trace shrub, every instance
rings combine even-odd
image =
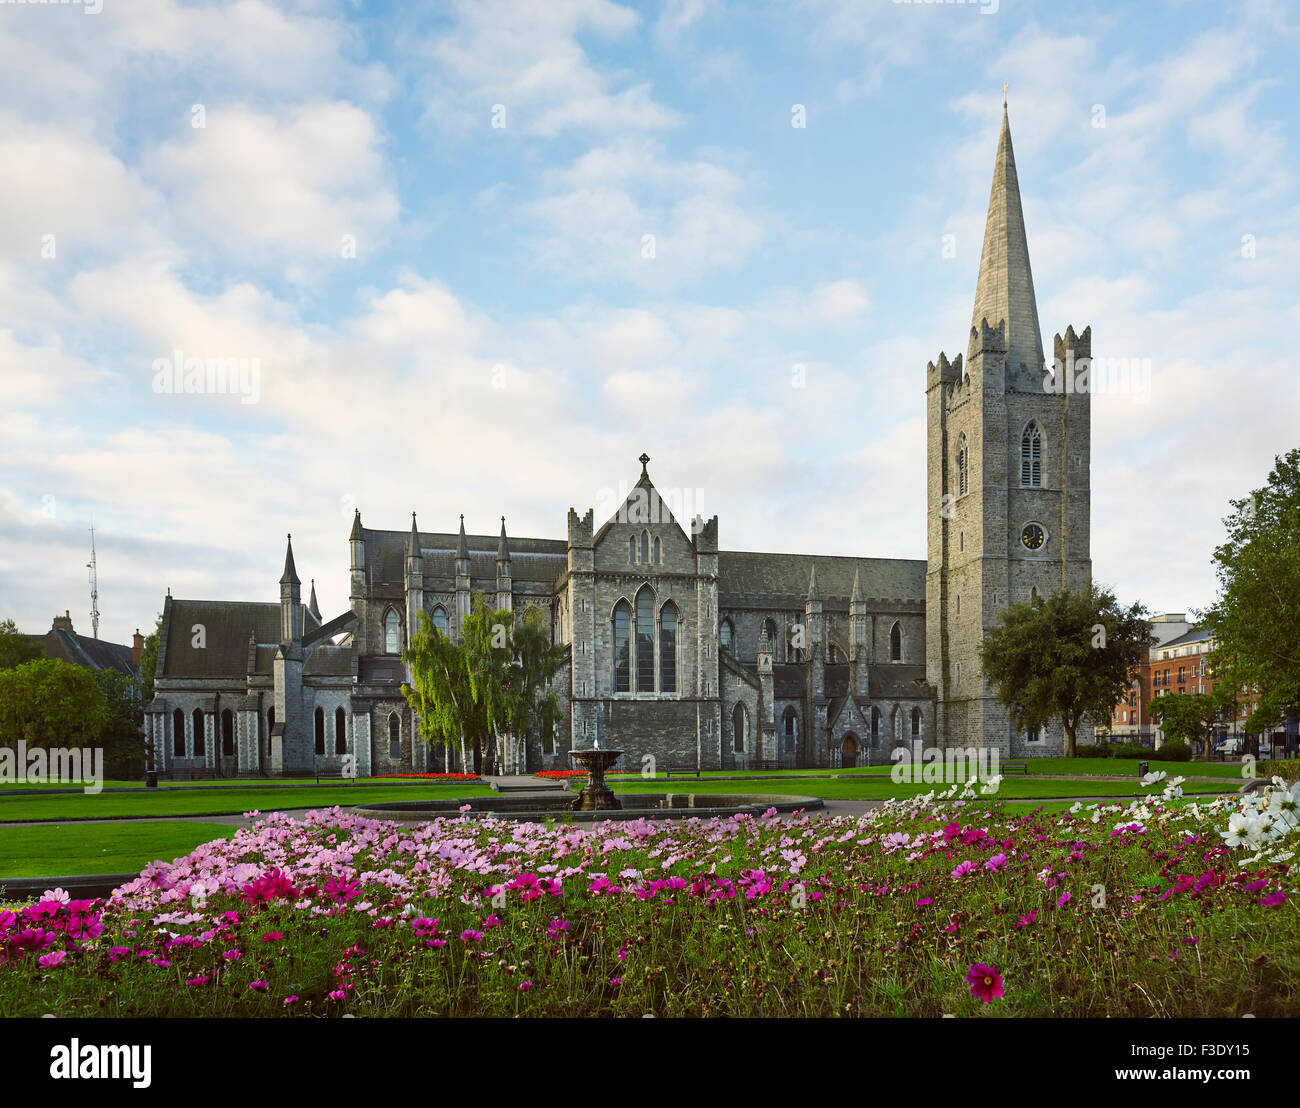
[[[1153,752],[1137,744],[1122,744],[1115,747],[1113,751],[1114,758],[1133,759],[1151,758]]]
[[[1110,744],[1098,742],[1090,745],[1079,745],[1076,749],[1077,756],[1081,758],[1107,758],[1112,757],[1112,748]]]
[[[1167,742],[1155,752],[1155,757],[1161,760],[1182,762],[1191,760],[1192,752],[1188,744],[1177,742]]]
[[[1300,781],[1300,759],[1281,760],[1277,759],[1259,761],[1256,766],[1256,776],[1264,778],[1279,776],[1289,782]]]

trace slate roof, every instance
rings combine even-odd
[[[1198,642],[1202,642],[1211,637],[1211,632],[1206,628],[1200,628],[1191,630],[1177,637],[1157,645],[1157,649],[1164,650],[1174,647],[1178,647]]]
[[[281,631],[280,603],[184,600],[173,598],[170,606],[170,621],[166,630],[167,646],[162,677],[235,677],[247,675],[250,632],[257,644],[278,643]],[[205,648],[197,649],[192,645],[196,623],[205,628]],[[261,672],[262,654],[259,648],[257,669]]]
[[[551,584],[567,567],[567,541],[511,536],[509,542],[511,575],[514,581],[533,581]],[[367,572],[371,584],[402,584],[405,580],[405,561],[411,533],[363,529]],[[425,578],[454,578],[458,534],[419,532]],[[496,581],[499,535],[470,535],[466,535],[472,581]]]
[[[926,669],[924,665],[909,665],[893,663],[887,663],[871,667],[868,676],[868,693],[872,700],[895,696],[912,697],[925,696],[933,692],[933,687],[925,684],[926,676]]]
[[[348,646],[339,646],[328,644],[316,648],[306,660],[303,669],[304,676],[352,676],[352,648]]]
[[[101,640],[56,628],[42,635],[28,635],[29,639],[40,645],[47,659],[59,660],[88,669],[101,670],[111,669],[127,675],[136,675],[136,669],[132,663],[132,647]]]
[[[925,602],[926,560],[861,558],[795,554],[719,551],[719,604],[725,607],[749,605],[804,608],[815,564],[819,591],[829,602],[841,601],[847,606],[856,573],[862,593],[868,599]]]

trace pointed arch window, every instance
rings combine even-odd
[[[631,535],[628,539],[628,562],[634,564],[636,561],[637,539],[635,535]]]
[[[879,708],[873,706],[871,714],[871,741],[873,746],[879,746],[881,715]]]
[[[734,630],[730,620],[724,619],[721,623],[719,629],[719,652],[731,654],[733,650],[733,644]]]
[[[399,713],[395,712],[390,713],[388,724],[389,732],[389,752],[390,760],[396,761],[401,759],[401,729]]]
[[[186,756],[185,718],[182,710],[178,708],[173,711],[172,721],[173,735],[173,757],[182,758]]]
[[[653,692],[655,688],[654,627],[654,616],[655,600],[652,592],[648,586],[643,586],[636,597],[636,641],[635,645],[636,661],[636,691],[642,693]]]
[[[901,628],[899,623],[895,622],[892,626],[890,632],[890,660],[896,662],[901,661],[902,652],[901,637]]]
[[[233,756],[235,752],[234,731],[234,721],[233,712],[229,709],[224,709],[221,716],[221,752],[223,756]]]
[[[797,734],[797,715],[793,707],[787,707],[784,716],[785,753],[794,753]]]
[[[655,564],[662,564],[662,549],[660,537],[655,537],[653,541],[653,560]]]
[[[774,656],[774,661],[778,660],[779,646],[776,623],[773,619],[769,618],[764,620],[762,626],[768,637],[769,643]]]
[[[745,712],[743,704],[737,703],[733,709],[732,724],[734,743],[734,749],[736,753],[745,753]]]
[[[1031,421],[1022,433],[1021,446],[1021,476],[1020,483],[1022,487],[1042,487],[1042,447],[1041,434],[1036,422]]]
[[[677,658],[676,643],[678,621],[676,608],[671,603],[664,606],[660,614],[660,692],[673,693],[677,692],[676,669]]]
[[[317,707],[314,714],[315,745],[314,750],[316,755],[321,756],[325,755],[325,717],[323,708]]]
[[[337,707],[335,714],[335,755],[341,755],[346,753],[346,717],[343,707]]]
[[[640,560],[643,564],[649,562],[649,535],[647,531],[643,531],[641,535],[640,544]]]
[[[193,727],[194,733],[193,752],[195,757],[201,757],[205,755],[205,740],[203,712],[199,709],[195,709],[193,713]]]
[[[273,706],[267,709],[267,755],[269,759],[272,752],[272,741],[271,732],[273,731],[275,723],[275,710]]]
[[[922,714],[920,708],[913,708],[911,715],[911,733],[913,738],[918,738],[921,734]]]
[[[396,654],[400,652],[400,621],[395,610],[389,609],[384,619],[385,647],[385,654]]]
[[[629,692],[631,687],[630,635],[631,619],[631,609],[626,600],[620,600],[615,607],[613,615],[614,649],[614,684],[615,692]]]
[[[968,467],[969,455],[966,437],[963,431],[959,436],[957,442],[956,464],[957,470],[957,487],[958,495],[965,495],[968,491],[969,486],[968,477]]]
[[[443,636],[447,636],[448,632],[448,617],[445,609],[439,605],[434,608],[430,618],[433,625]]]

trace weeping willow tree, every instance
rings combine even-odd
[[[506,609],[492,609],[476,594],[470,614],[462,622],[459,643],[440,632],[422,612],[410,648],[402,653],[411,679],[402,688],[404,697],[419,716],[421,737],[432,745],[460,745],[462,767],[468,764],[467,752],[472,752],[475,773],[491,772],[506,749],[506,737],[514,736],[510,768],[520,769],[527,760],[520,752],[530,733],[546,738],[552,735],[560,714],[556,694],[547,688],[563,660],[564,648],[551,643],[544,613],[535,605],[529,605],[516,626],[514,614]]]

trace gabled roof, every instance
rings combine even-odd
[[[923,602],[925,598],[925,579],[927,564],[924,560],[859,558],[729,551],[719,551],[719,603],[723,606],[739,606],[746,602],[767,603],[775,607],[804,608],[815,564],[818,588],[824,600],[847,604],[856,575],[862,592],[867,598]]]
[[[515,536],[510,539],[511,578],[516,581],[534,581],[550,585],[567,567],[567,541]],[[410,541],[410,533],[364,529],[363,534],[366,545],[366,566],[371,584],[402,584],[405,580],[405,561]],[[457,551],[462,539],[461,533],[441,533],[419,532],[419,542],[425,578],[455,578]],[[464,551],[470,562],[470,576],[476,587],[495,587],[499,535],[464,535]]]
[[[166,653],[161,677],[243,677],[247,675],[250,632],[256,645],[279,643],[281,631],[281,607],[279,603],[185,600],[173,598],[168,606],[169,622],[163,630],[166,635]],[[201,649],[194,646],[196,624],[202,627],[204,645]]]
[[[137,671],[132,662],[132,647],[96,639],[55,627],[43,635],[32,635],[26,636],[42,648],[45,657],[94,670],[113,670],[128,675],[136,675]]]
[[[661,523],[668,522],[674,525],[687,543],[694,546],[693,540],[673,514],[667,503],[658,492],[648,475],[648,456],[643,453],[640,458],[643,468],[642,474],[618,509],[593,535],[593,546],[598,545],[609,529],[617,523]],[[655,518],[641,518],[653,512]]]

